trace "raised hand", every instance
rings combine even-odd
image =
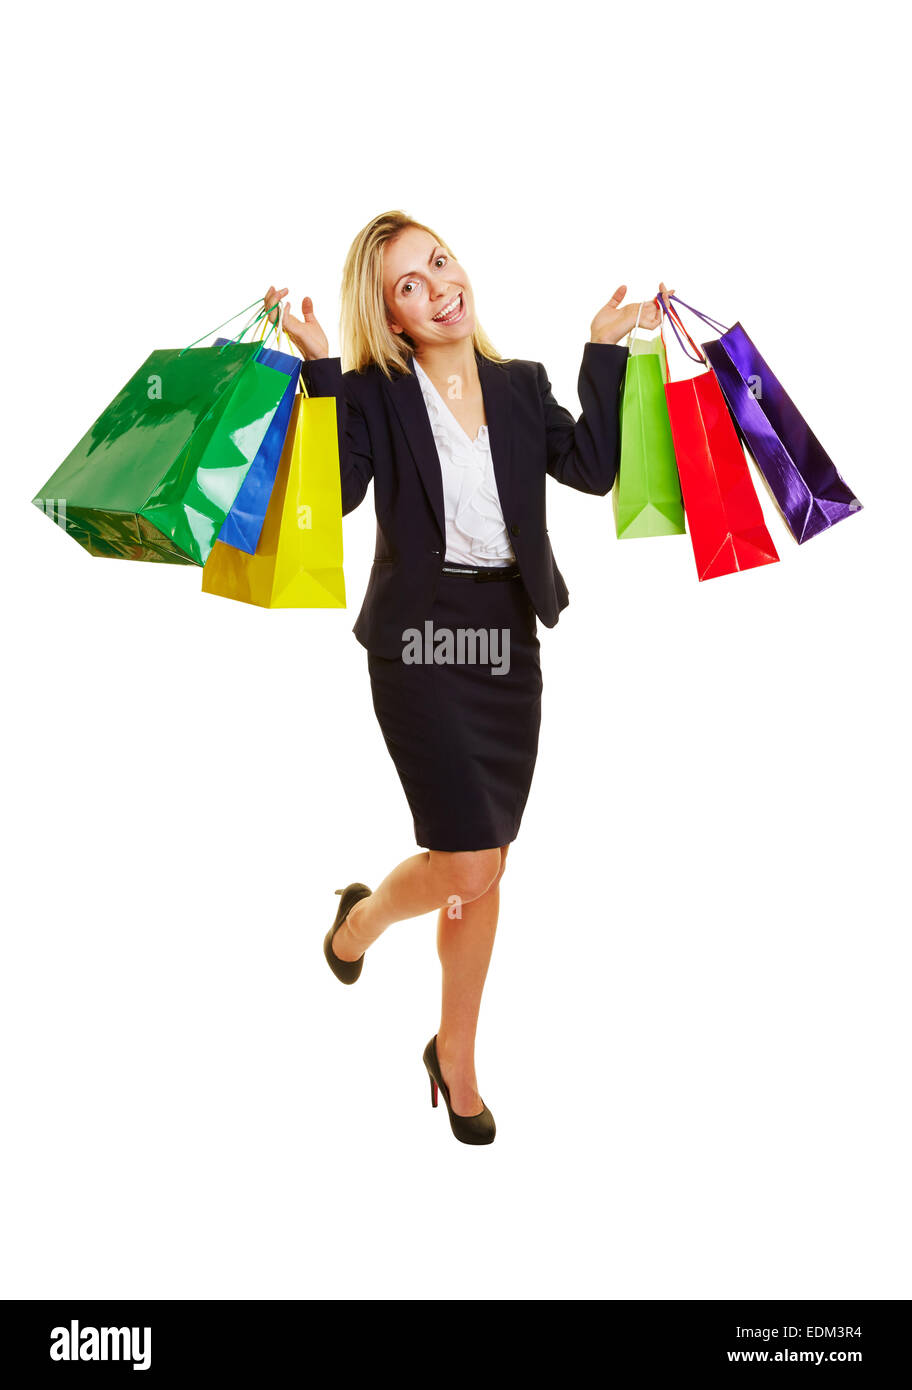
[[[627,285],[620,285],[609,301],[598,311],[591,324],[591,342],[616,344],[632,330],[637,320],[637,311],[640,310],[639,326],[645,329],[652,329],[659,326],[662,316],[654,300],[622,305]],[[659,294],[666,295],[675,293],[660,282]]]
[[[282,307],[281,326],[305,360],[328,357],[328,340],[313,311],[313,301],[308,295],[302,301],[302,317],[298,318],[291,314],[287,301]],[[269,314],[269,321],[275,323],[278,311],[277,307],[288,292],[286,288],[279,290],[271,285],[264,298],[264,306],[267,311],[275,308],[277,312]]]
[[[627,285],[620,285],[609,300],[598,312],[591,322],[591,341],[598,343],[617,343],[629,330],[632,324],[628,322],[630,305],[624,308],[620,307],[627,289]]]

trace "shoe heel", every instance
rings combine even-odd
[[[478,1115],[462,1116],[453,1113],[449,1093],[443,1080],[438,1083],[434,1077],[441,1075],[435,1035],[427,1045],[422,1056],[431,1084],[431,1104],[435,1109],[438,1105],[438,1092],[442,1089],[452,1132],[456,1139],[466,1144],[477,1145],[489,1144],[494,1140],[496,1132],[494,1118],[487,1106],[483,1104],[483,1109]]]

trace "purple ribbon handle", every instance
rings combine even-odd
[[[677,296],[669,293],[668,298],[688,309],[707,324],[717,330],[723,332],[729,331],[729,327],[713,319],[692,307],[687,304]]]
[[[688,350],[683,341],[672,316],[668,314],[661,295],[657,295],[657,299],[683,351],[688,359],[708,366],[705,356],[694,357]],[[688,305],[676,295],[670,293],[667,297],[691,312],[711,327],[723,333],[729,331],[726,326]]]

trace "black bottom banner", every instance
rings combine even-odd
[[[417,1346],[429,1341],[446,1361],[462,1361],[484,1327],[488,1314],[455,1314],[456,1302],[432,1303],[427,1316],[416,1317],[412,1300],[376,1300],[389,1324],[382,1342],[376,1337],[376,1317],[358,1301],[166,1301],[9,1301],[0,1304],[3,1352],[2,1375],[7,1385],[66,1384],[75,1377],[108,1380],[113,1376],[157,1375],[163,1383],[187,1374],[207,1383],[222,1376],[268,1385],[310,1373],[341,1352],[335,1371],[373,1370],[382,1357],[384,1374],[394,1374],[392,1336],[398,1337],[396,1303],[403,1303],[401,1357],[412,1367]],[[513,1373],[530,1360],[545,1374],[552,1355],[559,1358],[564,1378],[568,1359],[597,1360],[600,1375],[659,1372],[704,1377],[719,1371],[773,1373],[781,1365],[813,1367],[825,1376],[834,1371],[904,1378],[904,1352],[909,1333],[909,1301],[561,1301],[558,1317],[540,1313],[540,1301],[504,1298],[493,1303],[490,1330],[499,1366]],[[521,1342],[509,1337],[514,1328],[521,1332]],[[482,1303],[465,1300],[479,1311]]]

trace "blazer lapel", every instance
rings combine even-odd
[[[401,374],[386,384],[395,406],[437,522],[442,541],[446,540],[441,463],[417,375],[412,372]],[[487,420],[494,474],[507,528],[513,511],[512,387],[509,375],[505,367],[486,358],[476,350],[475,354]]]
[[[476,351],[476,357],[485,405],[494,474],[506,528],[508,532],[515,512],[514,481],[514,465],[513,384],[507,366],[488,360]]]

